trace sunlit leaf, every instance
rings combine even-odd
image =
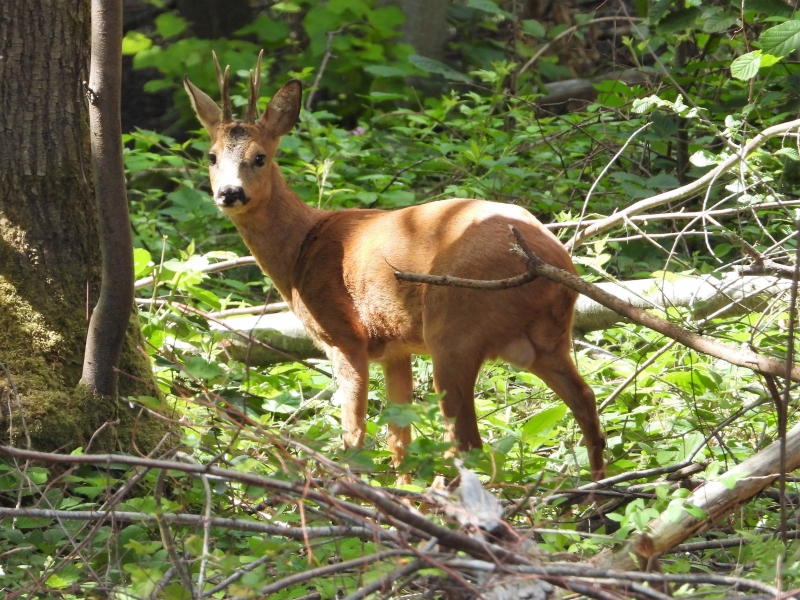
[[[800,20],[794,19],[770,28],[766,30],[760,35],[759,40],[763,52],[773,55],[777,57],[782,57],[787,55],[800,47]]]

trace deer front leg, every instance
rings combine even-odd
[[[367,408],[367,397],[369,381],[369,375],[367,355],[365,348],[352,349],[332,348],[329,352],[334,372],[334,379],[337,386],[335,397],[339,402],[341,407],[341,421],[344,432],[345,447],[358,447],[363,446],[366,429],[365,423]]]

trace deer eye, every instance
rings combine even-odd
[[[260,154],[255,157],[255,165],[259,167],[263,167],[265,165],[265,161],[266,157],[264,154]]]
[[[211,153],[209,153],[208,156],[209,162],[212,166],[216,164],[216,162],[217,158],[215,154]]]

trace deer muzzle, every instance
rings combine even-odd
[[[249,200],[241,186],[228,185],[220,188],[216,195],[216,201],[218,205],[227,208],[237,206],[243,206],[247,204]]]

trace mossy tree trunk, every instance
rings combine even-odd
[[[103,429],[92,441],[91,451],[126,450],[133,444],[145,451],[164,433],[164,426],[156,420],[143,418],[124,401],[128,396],[155,395],[149,360],[136,349],[144,345],[136,317],[131,319],[120,364],[119,399],[91,394],[79,388],[89,313],[97,301],[100,278],[100,259],[96,210],[91,182],[91,162],[85,90],[88,75],[90,18],[89,0],[4,0],[0,5],[0,359],[9,375],[0,371],[0,440],[25,445],[29,436],[33,448],[49,450],[85,447],[98,429]]]

